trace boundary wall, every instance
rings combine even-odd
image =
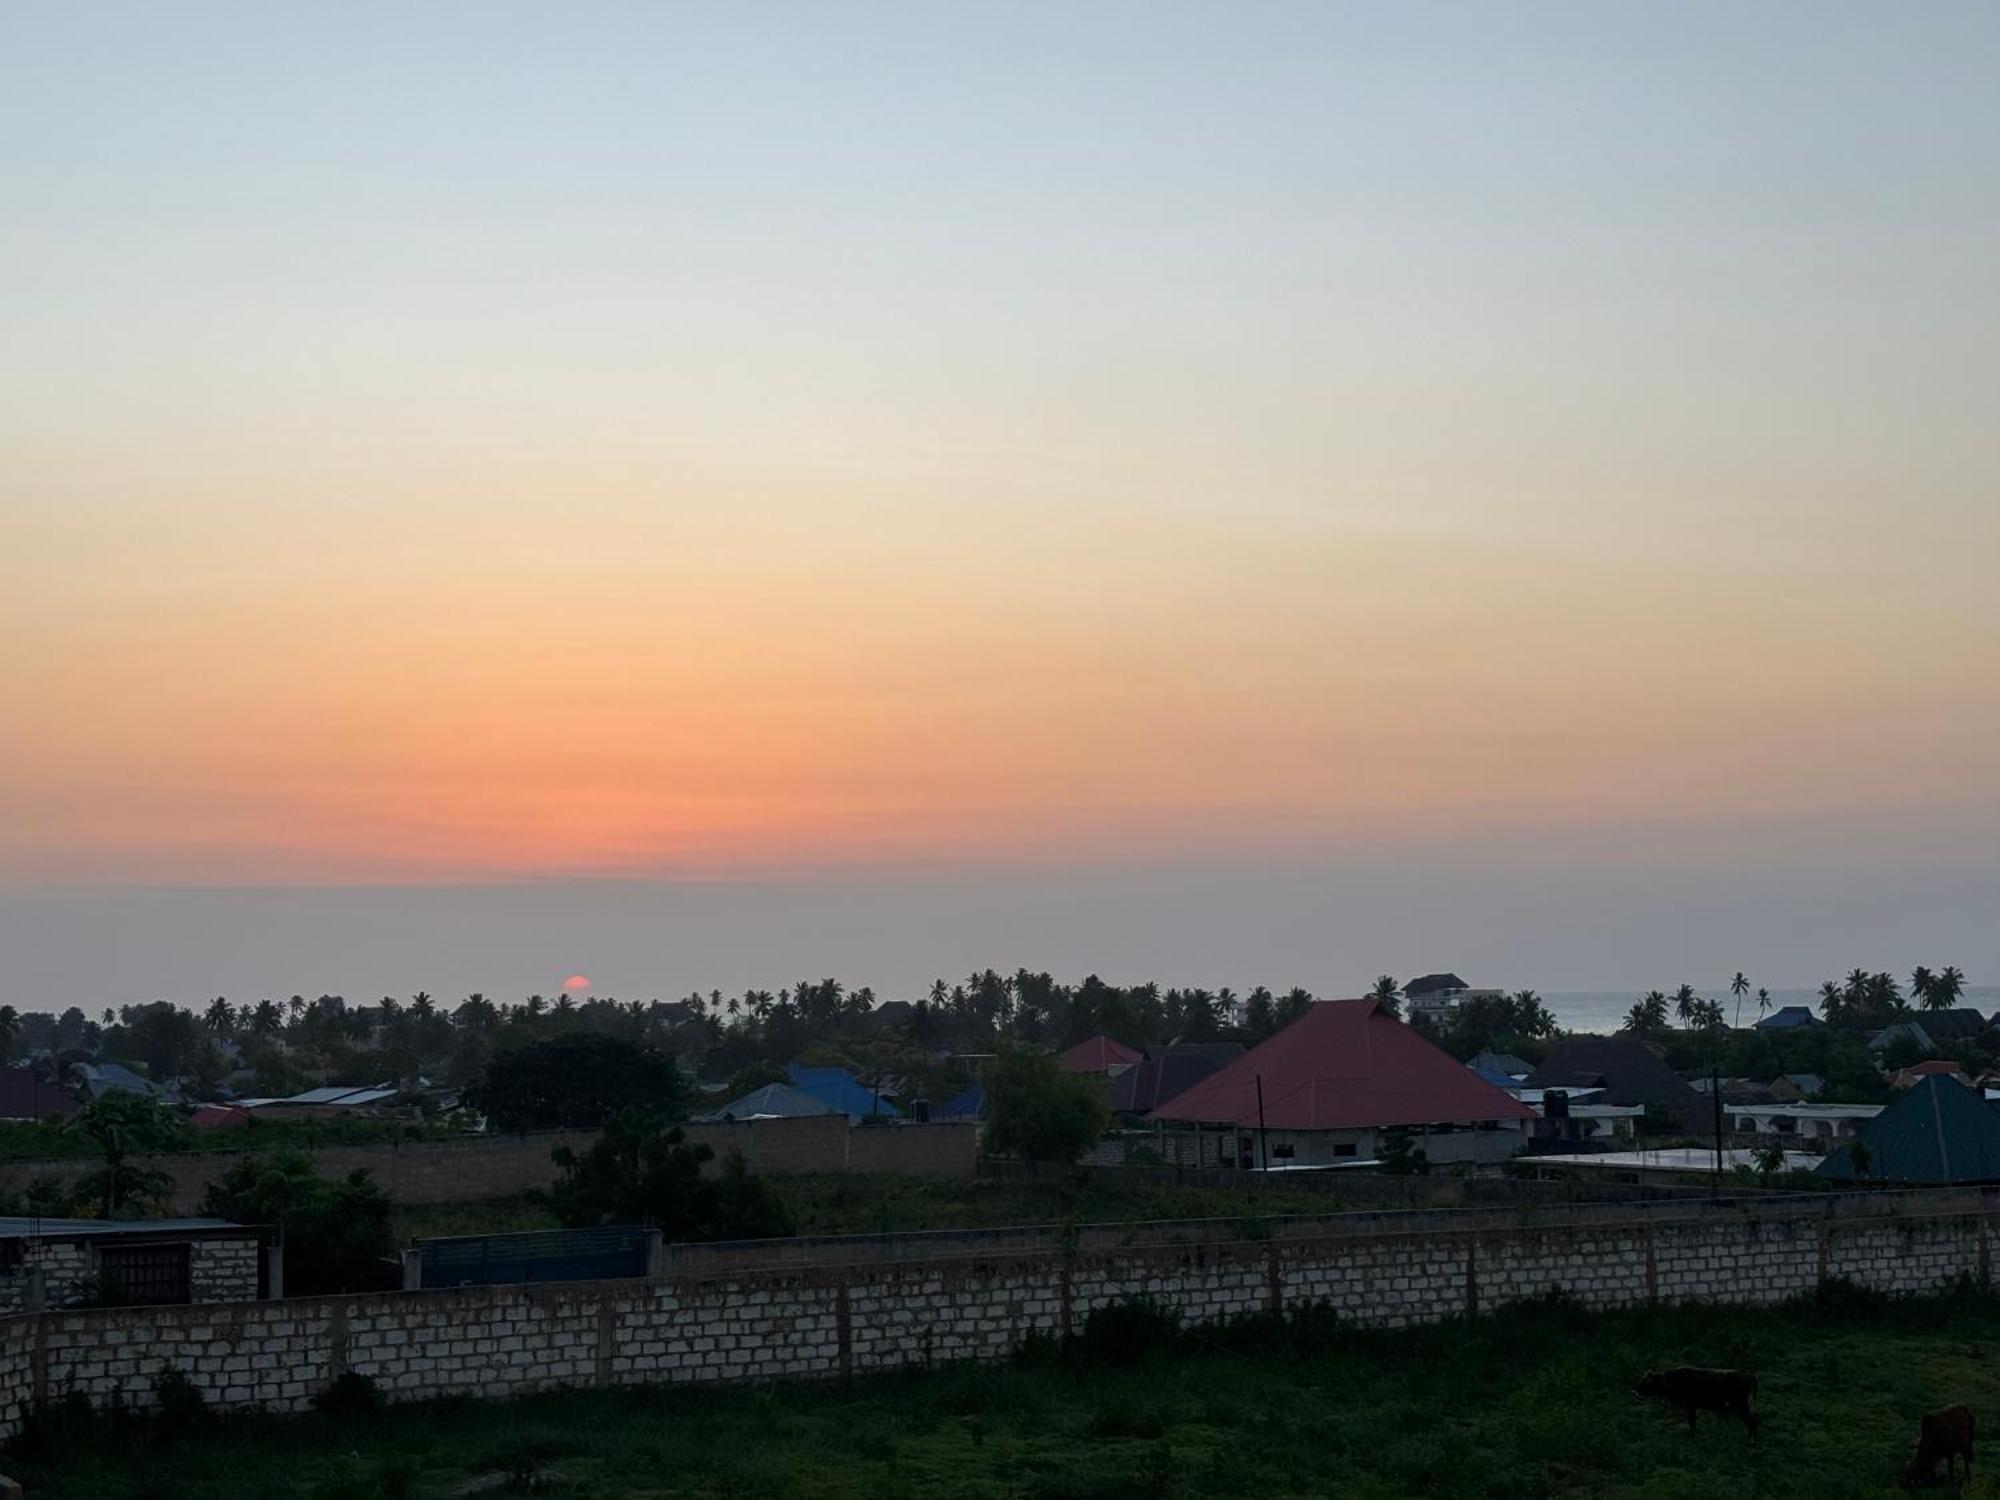
[[[1178,1238],[762,1269],[723,1260],[646,1279],[405,1292],[256,1303],[47,1313],[0,1319],[0,1441],[13,1436],[34,1406],[75,1392],[97,1405],[148,1406],[163,1371],[181,1370],[215,1407],[298,1411],[344,1372],[370,1377],[392,1399],[519,1396],[556,1388],[833,1378],[947,1361],[1004,1359],[1032,1335],[1077,1332],[1094,1310],[1146,1296],[1200,1324],[1316,1302],[1361,1325],[1395,1328],[1450,1319],[1560,1290],[1599,1310],[1681,1300],[1754,1306],[1784,1300],[1836,1278],[1888,1293],[1922,1293],[1965,1282],[1989,1285],[2000,1192],[1942,1190],[1689,1207],[1618,1205],[1541,1217],[1472,1212],[1359,1215],[1265,1238]]]

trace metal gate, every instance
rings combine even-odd
[[[96,1252],[100,1302],[111,1307],[191,1303],[190,1245],[184,1243],[103,1246]]]
[[[644,1275],[647,1269],[648,1231],[638,1226],[615,1226],[606,1228],[528,1232],[417,1241],[421,1267],[421,1283],[425,1288],[634,1277]]]

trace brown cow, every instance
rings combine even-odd
[[[1946,1462],[1948,1476],[1955,1477],[1958,1456],[1964,1456],[1967,1480],[1971,1476],[1975,1428],[1974,1413],[1965,1405],[1955,1405],[1922,1416],[1919,1442],[1916,1453],[1905,1473],[1905,1485],[1912,1488],[1933,1480],[1940,1458]]]
[[[1708,1410],[1741,1418],[1754,1442],[1758,1433],[1758,1417],[1755,1409],[1756,1377],[1752,1371],[1679,1367],[1645,1374],[1634,1389],[1640,1396],[1662,1399],[1682,1410],[1693,1433],[1697,1411]]]

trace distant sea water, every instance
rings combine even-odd
[[[1633,1003],[1646,993],[1649,986],[1628,991],[1543,993],[1541,999],[1562,1027],[1568,1030],[1606,1034],[1617,1030]],[[2000,986],[1968,986],[1958,1003],[1991,1014],[2000,1008]],[[1817,987],[1809,990],[1771,990],[1771,1011],[1786,1005],[1808,1005],[1817,1017],[1820,994]],[[1736,1024],[1736,1000],[1726,987],[1697,989],[1701,997],[1719,1000],[1732,1024]],[[1747,1028],[1757,1019],[1757,1004],[1754,990],[1743,998],[1741,1024]],[[1897,976],[1907,985],[1908,976]],[[1672,987],[1661,986],[1671,994]]]

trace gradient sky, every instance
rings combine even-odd
[[[1775,984],[1919,961],[2000,970],[2000,425],[2000,14],[1989,5],[510,5],[17,5],[0,12],[0,968],[31,1004],[303,989],[549,990],[578,969],[627,994],[775,982],[829,970],[888,990],[981,963],[1351,989],[1379,970],[1447,966],[1556,989],[1701,980],[1762,964]]]

